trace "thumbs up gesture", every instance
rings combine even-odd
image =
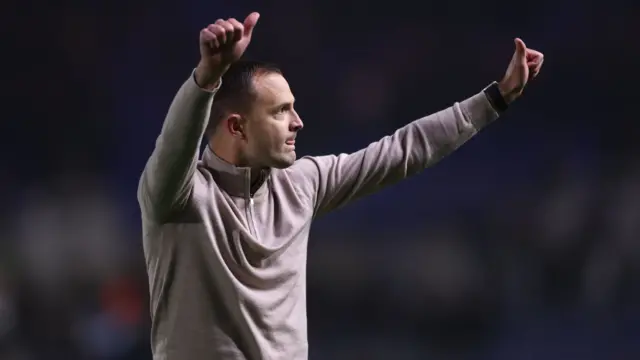
[[[512,58],[509,64],[503,79],[499,83],[499,88],[506,102],[510,103],[521,95],[528,82],[537,76],[540,71],[544,60],[544,56],[541,52],[527,48],[524,42],[520,38],[515,38],[515,50]]]
[[[196,80],[200,86],[209,86],[218,81],[231,64],[239,59],[245,52],[250,42],[254,28],[260,16],[256,11],[247,16],[243,23],[233,18],[225,20],[219,19],[214,23],[209,25],[201,30],[199,40],[201,59],[196,71]]]

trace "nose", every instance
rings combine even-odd
[[[304,126],[304,125],[301,119],[298,115],[299,114],[295,113],[293,121],[291,123],[291,130],[295,132],[300,131]]]

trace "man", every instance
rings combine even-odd
[[[295,138],[304,125],[294,107],[295,99],[285,79],[276,67],[256,62],[238,61],[248,46],[259,15],[253,12],[241,23],[234,19],[218,20],[200,32],[201,60],[193,73],[178,92],[170,108],[154,150],[144,170],[139,185],[138,198],[142,213],[144,249],[150,284],[154,359],[173,360],[238,359],[255,360],[302,360],[308,357],[306,307],[306,255],[309,230],[314,218],[423,170],[454,150],[495,119],[522,91],[529,79],[536,76],[542,64],[542,54],[526,48],[522,40],[516,39],[516,50],[503,79],[469,98],[435,114],[419,119],[356,153],[296,159]],[[199,155],[200,142],[205,135],[209,144],[200,160]]]

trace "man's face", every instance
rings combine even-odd
[[[251,163],[261,167],[285,168],[291,166],[296,159],[295,146],[295,138],[298,131],[302,129],[303,123],[294,108],[294,98],[288,83],[282,75],[274,73],[258,75],[254,80],[254,87],[257,97],[250,107],[247,117],[245,132],[246,140],[245,156]]]

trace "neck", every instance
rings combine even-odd
[[[240,154],[230,142],[229,140],[222,137],[213,136],[207,145],[210,149],[217,157],[226,162],[237,167],[247,168],[251,168],[251,183],[254,184],[260,179],[263,167],[256,166],[252,166],[248,160]]]
[[[206,168],[208,173],[222,190],[223,190],[231,196],[244,198],[248,200],[251,197],[261,198],[269,190],[268,181],[271,172],[269,168],[258,171],[254,171],[250,168],[237,166],[223,159],[214,152],[213,146],[207,146],[202,155],[201,164]]]

